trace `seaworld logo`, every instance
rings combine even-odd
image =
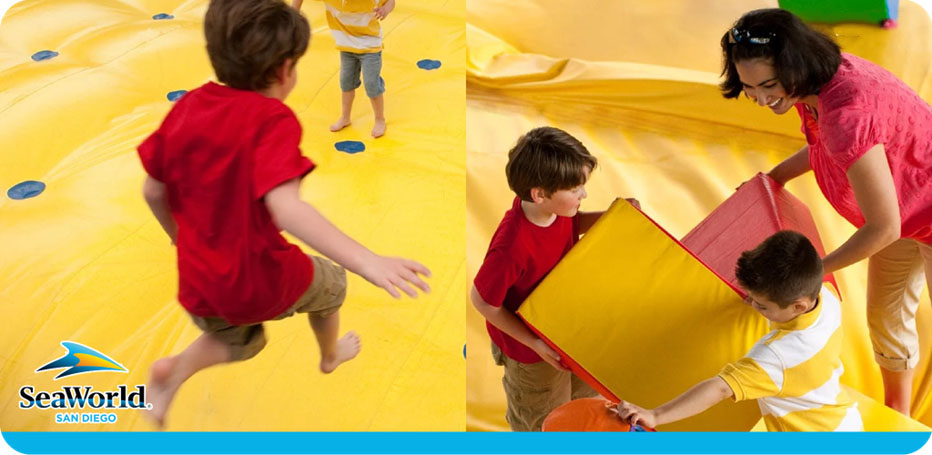
[[[55,376],[55,380],[72,375],[97,371],[120,371],[127,372],[128,370],[105,355],[89,347],[70,341],[62,341],[61,345],[67,349],[67,354],[35,370],[37,372],[56,369],[68,368]]]
[[[20,388],[20,399],[19,408],[24,409],[36,408],[41,409],[83,409],[88,407],[94,409],[151,409],[151,405],[145,402],[145,385],[137,385],[131,393],[126,385],[120,385],[115,391],[95,391],[92,386],[67,386],[57,391],[42,391],[36,392],[35,387],[27,385]]]
[[[89,408],[96,410],[133,409],[151,409],[151,405],[145,401],[146,385],[137,385],[132,389],[123,383],[114,390],[99,391],[90,386],[64,386],[58,391],[37,391],[33,385],[22,386],[19,390],[20,399],[19,408],[27,409],[83,410]],[[67,354],[35,370],[37,372],[59,369],[64,369],[54,379],[96,371],[110,371],[129,372],[126,368],[107,356],[89,347],[70,341],[62,341],[61,345],[67,349]],[[118,419],[114,413],[87,413],[65,412],[56,415],[56,423],[114,423]]]

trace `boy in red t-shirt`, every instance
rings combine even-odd
[[[487,320],[487,329],[492,341],[492,352],[497,364],[504,366],[503,383],[507,399],[506,419],[513,431],[539,431],[544,418],[557,406],[572,399],[597,395],[595,391],[568,371],[560,362],[559,354],[533,333],[515,314],[517,308],[576,242],[595,222],[603,212],[579,212],[580,202],[587,196],[584,186],[597,161],[579,141],[564,131],[550,127],[541,127],[530,131],[520,138],[512,150],[505,170],[509,186],[517,195],[493,236],[488,252],[475,278],[470,297],[474,306]]]
[[[265,345],[262,322],[307,312],[321,352],[320,370],[328,374],[360,351],[359,337],[351,331],[339,338],[339,309],[345,295],[345,271],[327,260],[307,255],[280,235],[282,229],[398,298],[400,290],[413,297],[417,295],[411,284],[427,292],[429,287],[417,274],[430,275],[428,268],[411,260],[378,256],[340,231],[299,196],[300,181],[315,165],[299,151],[301,127],[293,111],[282,102],[296,85],[296,62],[306,51],[311,31],[305,18],[281,0],[211,0],[204,22],[208,54],[220,84],[210,82],[186,94],[171,110],[160,127],[137,148],[147,175],[143,192],[152,212],[177,247],[179,279],[178,300],[205,333],[178,355],[161,359],[152,364],[149,386],[152,419],[160,426],[179,386],[193,374],[215,364],[247,359],[257,354]]]

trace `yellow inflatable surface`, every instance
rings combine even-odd
[[[0,277],[0,428],[7,431],[59,430],[151,430],[138,410],[116,410],[116,424],[57,424],[58,409],[22,409],[21,386],[52,392],[71,386],[92,386],[94,391],[132,390],[146,381],[148,367],[155,359],[179,352],[200,334],[176,300],[177,280],[174,250],[140,195],[144,174],[134,148],[161,123],[173,98],[214,78],[201,31],[207,0],[25,0],[12,6],[0,23]],[[398,300],[351,274],[340,328],[357,330],[363,340],[361,355],[328,376],[318,372],[319,351],[306,319],[301,316],[266,324],[269,346],[253,360],[204,370],[182,387],[167,418],[169,431],[275,430],[461,430],[465,426],[464,311],[460,297],[465,295],[464,240],[464,1],[405,0],[384,22],[387,136],[371,139],[372,111],[364,97],[358,97],[351,127],[334,134],[326,128],[339,114],[339,59],[320,2],[305,1],[304,12],[314,28],[311,46],[298,65],[299,83],[287,101],[304,126],[302,149],[319,167],[304,180],[302,195],[342,229],[378,253],[416,258],[432,269],[432,294]],[[73,341],[95,349],[128,370],[74,375],[53,380],[60,371],[35,371],[66,354],[62,341]],[[361,141],[365,151],[351,155],[334,149],[337,141]],[[437,60],[439,68],[422,70],[418,61]]]
[[[616,197],[637,197],[644,212],[676,238],[680,238],[732,194],[735,188],[758,172],[765,171],[804,145],[796,115],[776,116],[746,100],[724,100],[718,90],[721,56],[718,41],[731,24],[747,10],[777,6],[775,1],[714,1],[664,0],[653,2],[564,2],[556,0],[470,0],[467,11],[467,277],[474,278],[496,226],[513,199],[503,175],[508,151],[520,135],[538,125],[560,126],[581,140],[600,161],[587,186],[589,196],[581,210],[605,210]],[[889,68],[927,100],[932,100],[930,19],[919,6],[906,0],[900,4],[899,27],[891,31],[865,25],[822,26],[846,49]],[[866,261],[834,273],[844,300],[845,351],[843,383],[865,396],[861,410],[882,406],[883,394],[879,371],[874,362],[865,317]],[[471,430],[507,430],[500,368],[493,364],[482,316],[471,308],[467,312],[467,428]],[[834,250],[855,230],[828,205],[810,174],[788,183],[787,189],[809,206],[826,250]],[[929,337],[923,337],[914,387],[913,414],[921,423],[932,424]],[[917,318],[919,333],[930,334],[930,310],[927,290]],[[870,411],[864,426],[888,429],[883,412]],[[668,400],[684,390],[660,383]],[[651,346],[636,346],[645,357],[652,356]],[[895,428],[925,429],[920,423],[904,424]],[[564,285],[586,288],[587,281]],[[693,332],[685,325],[681,333],[688,337]],[[494,13],[508,7],[508,15]],[[734,336],[745,336],[736,327]],[[622,397],[637,402],[639,397]]]

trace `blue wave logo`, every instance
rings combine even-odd
[[[75,342],[67,341],[62,341],[61,345],[67,349],[67,354],[35,370],[35,372],[65,368],[68,368],[55,376],[55,380],[72,375],[98,371],[118,371],[129,372],[126,368],[103,354],[91,348]]]

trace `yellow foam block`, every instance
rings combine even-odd
[[[585,372],[619,398],[649,407],[655,407],[673,398],[696,383],[715,374],[727,363],[742,357],[767,330],[766,320],[742,302],[738,293],[704,265],[649,218],[626,202],[614,203],[591,230],[567,255],[519,308],[521,317],[583,368]],[[701,414],[660,428],[664,431],[747,431],[760,418],[760,412],[755,401],[736,403],[726,401]]]

